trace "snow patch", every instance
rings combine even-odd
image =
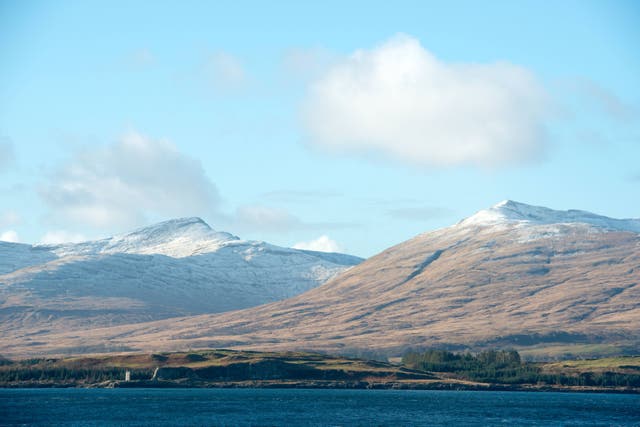
[[[580,210],[571,210],[565,211],[555,210],[544,207],[534,206],[509,200],[505,200],[488,209],[482,210],[470,217],[459,222],[457,226],[466,227],[491,226],[497,227],[516,226],[531,226],[561,224],[586,224],[590,226],[609,230],[628,231],[640,233],[640,219],[615,219]]]
[[[291,297],[318,286],[363,260],[345,254],[330,254],[280,247],[257,241],[244,241],[229,233],[215,231],[199,218],[182,218],[139,229],[129,233],[101,240],[53,245],[34,245],[0,242],[0,301],[5,301],[4,307],[14,306],[17,311],[29,316],[29,310],[47,309],[56,311],[62,316],[95,316],[95,325],[123,323],[193,314],[211,313],[250,307]],[[100,305],[100,313],[90,314]]]

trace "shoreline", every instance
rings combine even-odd
[[[142,381],[108,381],[100,383],[87,384],[77,383],[45,383],[27,382],[4,385],[0,386],[4,390],[27,389],[65,389],[69,388],[80,389],[199,389],[315,389],[338,390],[423,390],[436,391],[509,392],[546,393],[550,392],[567,393],[600,394],[640,394],[640,389],[634,388],[578,387],[557,387],[546,385],[535,386],[526,385],[493,384],[475,383],[467,384],[463,383],[438,381],[428,382],[381,382],[299,381],[247,381],[225,382],[186,382],[161,380],[157,381],[144,380]]]
[[[43,388],[240,388],[429,390],[546,392],[640,394],[640,357],[575,361],[568,361],[543,365],[516,360],[500,370],[488,362],[481,364],[475,356],[467,356],[461,363],[475,363],[470,371],[464,364],[458,366],[449,361],[448,371],[432,370],[422,365],[420,357],[426,360],[430,353],[418,354],[402,365],[385,362],[301,352],[262,352],[221,349],[208,349],[189,352],[80,356],[59,359],[47,358],[16,361],[6,360],[0,367],[0,388],[10,389]],[[518,356],[508,352],[495,352],[487,354],[497,357]],[[478,372],[484,373],[481,369],[495,369],[492,375],[471,375]],[[455,358],[454,354],[435,354]]]

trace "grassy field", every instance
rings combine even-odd
[[[611,357],[595,359],[575,360],[571,360],[559,362],[549,363],[542,365],[544,370],[551,372],[578,373],[585,372],[617,372],[631,374],[636,373],[640,373],[640,356],[624,356],[622,357]]]
[[[15,361],[5,361],[0,367],[0,386],[21,383],[85,385],[124,379],[125,371],[130,371],[132,379],[143,381],[158,379],[177,380],[194,383],[199,381],[208,383],[259,380],[277,381],[282,380],[345,381],[355,382],[359,381],[422,380],[434,379],[433,375],[382,362],[300,352],[285,352],[281,353],[223,350],[203,350],[186,352],[144,354],[100,355],[64,358],[27,359]]]
[[[308,366],[321,370],[333,370],[338,369],[357,372],[365,371],[372,372],[396,372],[400,367],[388,363],[302,352],[262,352],[227,350],[202,350],[187,352],[180,352],[148,354],[101,355],[54,359],[42,359],[43,363],[48,360],[51,366],[64,367],[80,367],[89,368],[112,367],[135,369],[150,369],[158,367],[176,367],[201,368],[214,366],[221,367],[242,363],[252,364],[276,360],[296,365]]]
[[[628,350],[625,346],[610,344],[559,344],[553,345],[547,344],[537,347],[535,346],[516,348],[523,358],[530,360],[548,360],[552,359],[583,358],[600,358],[613,356],[621,354],[625,354]]]

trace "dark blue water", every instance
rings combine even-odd
[[[506,425],[601,426],[640,426],[640,395],[556,393],[485,392],[366,390],[218,389],[38,389],[20,390],[0,389],[0,425],[13,425],[117,426],[124,425],[151,426],[184,425],[194,426],[203,425],[329,425],[430,425],[469,426]]]

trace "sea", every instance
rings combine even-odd
[[[623,426],[640,426],[640,395],[537,392],[504,392],[384,390],[272,389],[0,389],[0,426],[40,425],[47,426],[360,426]]]

